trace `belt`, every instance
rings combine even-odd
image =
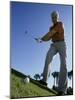
[[[52,40],[53,43],[58,42],[64,42],[64,38],[63,40]]]

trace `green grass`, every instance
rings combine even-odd
[[[35,97],[48,96],[53,96],[57,94],[53,93],[55,92],[51,90],[46,87],[43,86],[37,83],[35,80],[31,79],[30,83],[26,84],[23,82],[24,76],[22,78],[22,75],[18,74],[13,73],[15,72],[12,73],[11,71],[11,98],[18,98],[31,97]],[[17,71],[16,73],[18,73]]]

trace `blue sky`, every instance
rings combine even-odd
[[[18,2],[11,2],[11,67],[18,70],[23,73],[27,75],[31,75],[32,78],[35,75],[33,74],[40,73],[38,74],[42,73],[44,66],[46,54],[50,46],[51,42],[51,41],[40,43],[42,44],[39,44],[34,40],[30,36],[30,34],[34,36],[34,37],[38,37],[42,36],[48,32],[49,30],[49,28],[52,24],[50,16],[51,12],[57,10],[59,13],[60,18],[58,19],[60,20],[64,23],[65,33],[65,39],[67,47],[67,68],[69,72],[72,68],[72,7],[71,5],[67,6],[63,5],[43,4],[30,3]],[[59,71],[60,67],[59,56],[58,54],[55,56],[54,57],[50,67],[51,69],[51,74],[54,71]],[[50,88],[53,84],[53,80],[52,76],[51,76],[48,81]],[[25,33],[26,29],[28,31],[28,35],[26,34]],[[69,83],[70,85],[70,82]]]

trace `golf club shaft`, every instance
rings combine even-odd
[[[32,39],[36,39],[32,36],[34,35],[29,34],[28,31],[25,31],[25,34],[28,34]]]
[[[27,34],[33,39],[38,42],[39,42],[39,39],[34,37],[33,36],[33,35],[28,33],[28,31],[25,31],[25,34]],[[41,44],[41,41],[40,42]]]

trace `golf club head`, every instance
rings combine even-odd
[[[25,33],[26,34],[29,32],[26,30]]]

